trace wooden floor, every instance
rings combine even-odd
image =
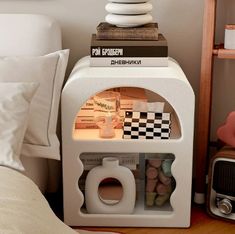
[[[208,216],[204,209],[201,207],[193,207],[192,211],[191,226],[191,227],[187,229],[171,228],[172,229],[164,228],[79,228],[82,229],[96,231],[110,231],[117,232],[125,234],[180,234],[231,234],[235,234],[235,224],[228,222],[223,221],[214,219]]]

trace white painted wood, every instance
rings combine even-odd
[[[169,66],[167,67],[100,67],[89,67],[89,57],[85,57],[78,62],[74,68],[62,92],[62,127],[63,149],[63,178],[64,200],[64,219],[66,224],[74,226],[96,226],[161,227],[187,227],[190,225],[191,203],[192,167],[193,157],[193,141],[194,119],[194,93],[185,75],[178,64],[178,63],[169,58]],[[176,187],[170,199],[170,205],[172,210],[166,207],[156,210],[148,210],[144,209],[144,202],[140,199],[136,202],[134,210],[132,214],[89,214],[81,208],[84,202],[84,197],[78,186],[78,182],[80,177],[83,172],[83,165],[78,155],[87,152],[111,152],[134,153],[138,152],[147,153],[174,153],[175,159],[172,165],[172,174],[176,181]],[[121,130],[115,139],[98,139],[98,134],[90,132],[86,134],[82,131],[82,135],[73,129],[77,113],[83,104],[94,94],[113,87],[139,87],[153,92],[164,98],[174,109],[173,114],[176,118],[171,120],[179,127],[174,136],[168,140],[131,140],[121,139]]]

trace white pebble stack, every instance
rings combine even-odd
[[[109,23],[117,26],[118,27],[136,27],[149,23],[151,23],[153,19],[150,13],[149,15],[149,13],[152,9],[152,4],[148,2],[150,1],[148,0],[109,0],[109,3],[107,3],[105,8],[108,13],[108,14],[105,19],[107,23]]]

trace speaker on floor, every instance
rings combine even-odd
[[[212,157],[210,161],[209,174],[207,202],[207,209],[209,214],[214,217],[235,222],[235,148],[230,147],[226,146],[221,149],[217,154]]]

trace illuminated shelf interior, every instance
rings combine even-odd
[[[109,139],[105,138],[100,138],[99,133],[99,129],[74,129],[73,135],[73,139],[76,140],[116,140],[127,140],[122,138],[123,134],[123,130],[121,129],[115,129],[115,137]],[[181,137],[181,133],[178,121],[177,120],[174,113],[171,116],[171,128],[170,139],[178,139]],[[136,141],[135,139],[134,141]]]

